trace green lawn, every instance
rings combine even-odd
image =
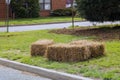
[[[10,20],[10,25],[24,25],[37,24],[51,23],[60,22],[70,22],[72,20],[71,17],[42,17],[38,18],[28,18],[18,19]],[[4,26],[5,24],[5,22],[4,21],[0,21],[0,26]],[[76,21],[80,21],[84,19],[76,17],[75,20]]]
[[[47,30],[41,30],[39,31],[33,31],[25,32],[7,33],[0,33],[0,57],[5,58],[16,61],[28,64],[42,67],[52,69],[58,70],[59,71],[63,71],[69,73],[80,75],[82,74],[84,76],[95,78],[99,78],[103,80],[120,80],[120,41],[107,41],[105,42],[106,48],[106,56],[92,59],[88,61],[72,63],[61,63],[53,61],[49,61],[45,58],[41,57],[31,57],[30,54],[30,44],[35,41],[41,39],[52,39],[56,42],[61,42],[65,43],[69,42],[73,40],[83,39],[85,38],[86,40],[86,37],[79,36],[63,35],[50,33],[49,34]],[[93,38],[91,37],[87,38],[89,39]],[[9,38],[8,36],[9,34]]]

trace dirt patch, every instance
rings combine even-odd
[[[4,37],[2,38],[6,37],[10,37],[19,36],[23,36],[25,34],[9,34],[5,33],[7,34],[0,34],[0,37]]]
[[[116,26],[114,27],[109,27],[95,28],[79,28],[72,30],[74,29],[65,29],[65,28],[63,29],[53,30],[49,32],[60,34],[66,34],[80,36],[87,36],[87,37],[91,36],[95,36],[96,38],[96,40],[120,40],[120,26]]]

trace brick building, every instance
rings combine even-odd
[[[66,0],[40,0],[40,9],[41,7],[40,15],[43,16],[49,16],[51,11],[54,10],[58,9],[62,9],[66,7]]]
[[[0,19],[5,19],[6,15],[6,7],[5,0],[0,0]]]
[[[49,16],[51,11],[53,10],[66,8],[67,6],[68,8],[72,0],[41,0],[39,1],[40,5],[40,9],[41,7],[40,12],[40,16]],[[0,0],[0,19],[4,19],[6,16],[6,7],[5,0]],[[11,14],[8,16],[12,17],[14,16],[11,16]]]

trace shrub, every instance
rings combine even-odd
[[[120,1],[118,0],[76,0],[77,4],[77,7],[79,12],[82,17],[88,20],[93,21],[103,22],[104,21],[111,21],[120,20]]]
[[[51,12],[51,15],[54,16],[72,16],[72,8],[66,8],[64,9],[57,9]],[[76,10],[74,8],[73,10],[74,16],[76,14]]]
[[[18,18],[30,18],[39,17],[39,10],[40,12],[39,4],[39,0],[11,0],[11,4],[10,5],[12,9],[12,12],[15,13],[15,17]]]

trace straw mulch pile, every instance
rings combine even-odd
[[[44,56],[46,52],[48,46],[54,44],[53,40],[41,40],[37,41],[33,43],[32,42],[31,49],[31,56],[39,56],[37,55],[41,56]]]
[[[31,55],[34,56],[38,56],[38,55],[47,57],[49,61],[50,60],[57,61],[67,62],[71,62],[82,61],[87,60],[91,58],[96,58],[96,57],[104,55],[105,51],[105,48],[103,43],[90,41],[84,40],[74,41],[67,44],[54,44],[53,40],[40,40],[36,42],[31,45]]]
[[[111,40],[109,41],[113,40],[111,41],[116,40],[120,40],[120,25],[118,24],[119,25],[115,24],[117,25],[105,25],[93,27],[92,26],[90,27],[82,27],[78,28],[80,27],[74,29],[73,31],[73,29],[69,29],[63,28],[64,29],[51,30],[50,33],[63,34],[71,35],[80,36],[86,36],[87,37],[92,36],[97,37],[93,39],[99,41],[106,41]]]
[[[50,46],[49,45],[47,52],[47,58],[50,60],[58,61],[69,62],[77,61],[81,61],[89,59],[90,55],[91,56],[87,47],[88,46],[81,45],[77,45],[63,44],[55,44]]]
[[[87,46],[90,52],[89,52],[91,55],[91,57],[89,58],[101,56],[105,54],[105,47],[103,43],[90,41],[86,40],[80,40],[78,41],[74,41],[69,44],[74,45],[82,45]]]
[[[92,42],[93,41],[83,40],[79,40],[77,41],[73,41],[68,44],[75,45],[84,45],[84,44]]]

